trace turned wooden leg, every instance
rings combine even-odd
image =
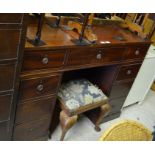
[[[62,142],[64,138],[66,133],[67,133],[67,132],[77,121],[78,116],[76,115],[70,117],[63,111],[61,111],[60,114],[60,122],[62,130],[62,134],[60,139]]]
[[[105,117],[106,114],[107,116],[107,112],[108,114],[111,108],[109,104],[104,104],[106,105],[102,105],[100,108],[100,111],[97,118],[95,122],[95,129],[96,131],[100,131],[101,129],[99,126],[101,122],[102,122],[104,117]]]

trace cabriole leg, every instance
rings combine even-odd
[[[65,136],[67,132],[77,121],[78,116],[76,115],[70,117],[63,111],[61,111],[60,114],[60,121],[62,132],[62,134],[60,140],[63,141]]]

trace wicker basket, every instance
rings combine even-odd
[[[122,121],[121,121],[115,124],[104,132],[102,136],[101,136],[99,140],[102,141],[151,141],[153,137],[151,131],[150,131],[141,124],[137,122],[129,120],[124,120]]]
[[[154,92],[155,90],[155,80],[154,83],[153,83],[151,88]]]

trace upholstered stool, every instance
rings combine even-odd
[[[58,100],[62,111],[60,113],[60,122],[62,130],[61,140],[63,140],[67,132],[76,122],[78,118],[78,115],[85,112],[88,112],[88,116],[90,119],[95,125],[95,129],[98,131],[101,130],[99,126],[105,115],[109,112],[110,108],[109,104],[108,103],[108,99],[106,95],[96,86],[92,84],[92,83],[85,79],[81,79],[77,80],[73,80],[61,85],[61,86],[58,93]],[[96,109],[96,112],[92,111],[92,109]]]

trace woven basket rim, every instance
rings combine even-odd
[[[118,121],[110,126],[107,130],[106,128],[106,132],[105,130],[99,140],[101,141],[106,140],[106,138],[110,135],[113,130],[119,127],[121,127],[121,125],[125,125],[123,126],[127,125],[125,126],[130,125],[131,127],[131,125],[135,126],[141,130],[143,130],[147,136],[148,141],[149,140],[152,140],[153,137],[151,131],[147,128],[141,123],[134,120],[130,120],[126,119],[124,120]]]

